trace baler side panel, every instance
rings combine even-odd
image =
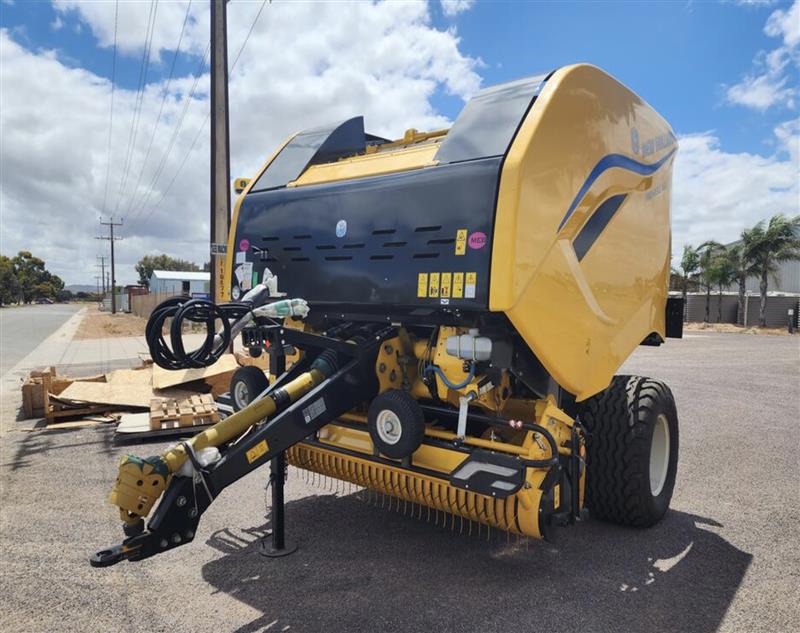
[[[582,400],[605,388],[620,365],[650,332],[663,334],[670,258],[670,187],[675,138],[667,123],[646,103],[620,83],[593,66],[581,65],[560,69],[550,77],[518,133],[506,159],[501,176],[493,248],[490,309],[505,312],[517,330],[558,383]]]
[[[238,281],[235,270],[244,264],[251,277],[241,291],[262,280],[265,267],[278,276],[280,291],[306,299],[313,306],[356,307],[360,310],[384,313],[389,309],[439,308],[443,306],[465,310],[487,310],[488,304],[490,249],[500,157],[354,180],[252,192],[242,202],[234,229],[234,282]],[[424,276],[426,292],[422,292],[420,274]]]

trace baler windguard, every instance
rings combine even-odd
[[[666,512],[674,485],[678,446],[677,415],[668,387],[651,379],[613,375],[639,344],[660,344],[668,335],[680,335],[681,307],[668,300],[671,173],[677,142],[667,123],[634,93],[594,66],[579,65],[483,90],[470,100],[449,130],[420,133],[412,129],[397,141],[365,133],[361,117],[297,134],[286,141],[244,187],[236,203],[227,251],[228,292],[235,305],[174,301],[148,329],[155,361],[170,367],[208,362],[239,333],[253,353],[269,352],[272,383],[246,389],[231,385],[237,413],[160,456],[123,458],[111,501],[119,507],[129,539],[93,557],[95,566],[142,559],[193,540],[201,514],[226,486],[268,461],[285,457],[291,465],[342,479],[387,495],[516,534],[550,539],[555,527],[575,522],[587,513],[631,525],[651,526]],[[199,353],[182,354],[179,326],[169,346],[160,334],[166,316],[206,322],[209,337]],[[226,324],[215,338],[214,319]],[[164,492],[147,525],[144,519]]]

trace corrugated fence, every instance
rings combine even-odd
[[[757,326],[759,321],[760,295],[747,294],[745,305],[746,320],[738,316],[738,295],[723,294],[721,298],[716,294],[712,294],[710,300],[709,322],[736,323],[749,326]],[[798,302],[800,298],[796,296],[768,296],[765,309],[766,327],[785,327],[788,323],[788,310],[794,310],[794,317],[800,326],[800,319]],[[703,322],[705,317],[706,295],[698,293],[687,295],[686,318],[688,322]],[[722,320],[718,321],[720,299],[722,303]]]

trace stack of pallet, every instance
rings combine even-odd
[[[194,395],[184,400],[180,400],[165,398],[155,398],[150,401],[150,430],[170,429],[184,427],[201,426],[215,424],[220,419],[217,407],[211,394],[204,394],[200,395]]]
[[[106,413],[114,408],[104,404],[94,404],[82,402],[72,402],[59,398],[60,394],[76,381],[85,382],[105,382],[105,376],[101,375],[75,379],[62,376],[58,376],[54,367],[50,367],[45,370],[32,371],[22,387],[23,411],[25,419],[42,417],[46,419],[48,424],[53,422],[57,418],[91,415]]]

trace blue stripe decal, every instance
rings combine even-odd
[[[559,232],[571,216],[575,209],[597,178],[608,169],[615,168],[620,168],[628,170],[641,175],[650,175],[656,171],[674,155],[676,149],[674,149],[656,163],[651,164],[641,163],[626,156],[619,154],[610,154],[602,158],[593,169],[575,197],[566,214],[559,225],[558,230]]]
[[[620,194],[607,199],[593,212],[589,219],[579,232],[573,242],[573,247],[578,261],[581,261],[611,220],[627,197],[627,194]]]

